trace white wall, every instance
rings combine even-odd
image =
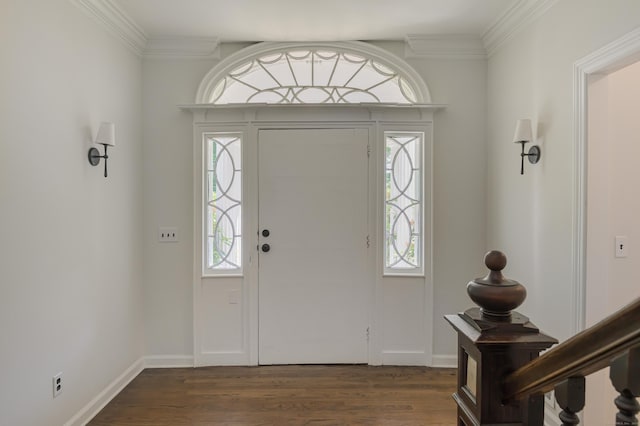
[[[0,378],[0,425],[59,425],[65,422],[143,355],[141,239],[142,209],[141,170],[141,61],[66,0],[3,0],[0,15],[0,233]],[[102,120],[116,123],[117,146],[110,151],[109,179],[102,177],[103,167],[91,167],[86,159],[91,140]],[[64,392],[54,400],[52,396],[52,376],[62,370],[64,377]]]
[[[461,59],[432,58],[407,60],[423,77],[429,86],[433,102],[447,104],[445,109],[436,113],[434,118],[433,189],[433,231],[434,341],[434,356],[457,357],[457,335],[442,316],[449,314],[454,314],[475,306],[468,296],[466,290],[467,283],[474,278],[484,276],[488,272],[483,262],[486,245],[486,177],[487,173],[486,110],[486,94],[487,62],[481,59]]]
[[[146,355],[159,358],[183,359],[183,363],[193,362],[183,357],[193,357],[193,278],[194,252],[193,223],[194,212],[193,191],[193,117],[190,112],[181,110],[176,105],[193,104],[197,88],[204,75],[216,64],[216,60],[148,59],[143,62],[143,122],[144,144],[143,177],[144,181],[144,239],[145,333],[147,340]],[[178,243],[158,243],[157,233],[160,226],[178,227],[180,236]],[[221,54],[225,56],[244,46],[232,44],[223,46]]]
[[[572,269],[571,258],[573,225],[572,208],[573,180],[575,173],[573,169],[573,63],[640,25],[640,2],[633,0],[560,0],[538,20],[524,28],[490,57],[488,64],[488,212],[487,217],[488,247],[504,250],[510,259],[505,274],[525,284],[530,295],[520,311],[529,315],[538,326],[555,337],[565,339],[571,335],[574,313],[571,308],[572,290]],[[534,124],[534,134],[542,149],[542,161],[536,165],[525,164],[525,176],[519,176],[519,146],[511,142],[516,120],[520,118],[531,118]]]
[[[561,0],[535,22],[525,27],[490,57],[488,64],[488,212],[487,217],[488,247],[502,249],[510,258],[505,274],[526,284],[529,295],[527,301],[519,310],[528,315],[541,329],[562,340],[571,336],[576,313],[572,308],[572,257],[573,225],[572,200],[575,171],[572,164],[576,154],[573,150],[573,67],[575,62],[640,26],[640,3],[636,1]],[[520,118],[531,118],[534,124],[534,137],[542,149],[542,161],[536,165],[525,164],[525,176],[519,176],[519,146],[511,142],[516,120]],[[591,409],[587,408],[585,422],[587,426],[603,424],[589,417]],[[608,249],[603,249],[608,256],[613,248],[613,242]],[[601,194],[602,202],[607,203],[607,194]],[[603,270],[596,270],[599,275],[608,273]],[[602,215],[602,211],[588,213]]]
[[[143,64],[143,112],[144,158],[142,163],[144,184],[144,239],[145,333],[147,340],[147,356],[168,355],[193,356],[193,312],[192,308],[193,264],[193,190],[192,115],[177,108],[178,104],[193,103],[200,79],[214,64],[209,61],[145,60]],[[159,243],[157,234],[159,226],[179,228],[179,243]]]
[[[193,103],[198,84],[216,61],[163,60],[144,60],[143,70],[144,150],[145,283],[146,301],[145,313],[149,355],[175,357],[193,355],[192,292],[193,244],[192,157],[191,143],[193,135],[191,114],[178,109],[175,105]],[[452,356],[456,354],[456,335],[443,319],[443,315],[463,310],[472,305],[464,290],[469,279],[486,274],[482,262],[485,246],[485,189],[486,163],[485,150],[486,60],[410,59],[410,63],[420,72],[430,88],[434,102],[449,104],[446,109],[436,114],[434,122],[434,227],[432,231],[434,240],[434,351],[435,355]],[[423,313],[408,309],[404,301],[423,297],[423,288],[400,284],[393,291],[385,290],[384,333],[390,339],[382,344],[384,350],[404,349],[414,347],[413,337],[405,331],[422,332],[413,322],[421,320]],[[156,235],[158,226],[176,226],[180,228],[180,242],[176,244],[158,244]],[[222,343],[229,339],[228,328],[234,326],[232,319],[238,312],[232,311],[227,321],[221,321],[220,335],[209,337]],[[404,45],[401,41],[375,44],[403,57]],[[221,57],[225,57],[244,46],[223,44]],[[398,336],[405,336],[405,342],[398,341]],[[226,288],[219,294],[225,299]]]
[[[635,160],[640,157],[640,147],[637,142],[640,129],[637,113],[640,109],[640,61],[608,75],[595,77],[589,86],[588,170],[587,279],[587,306],[586,315],[587,327],[594,324],[640,296],[640,269],[640,252],[637,247],[640,240],[640,198],[636,189],[640,186],[640,173]],[[584,417],[594,424],[603,425],[614,424],[616,408],[612,402],[617,395],[610,382],[607,370],[594,377],[590,377],[587,383],[587,404]],[[629,252],[627,258],[614,258],[614,241],[616,235],[627,235]]]

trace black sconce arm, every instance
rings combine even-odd
[[[107,162],[108,158],[107,149],[108,145],[103,144],[105,150],[104,155],[100,155],[98,149],[94,147],[90,148],[88,155],[88,159],[91,165],[96,166],[99,164],[101,158],[103,158],[105,161],[104,177],[106,178],[108,175],[107,166]]]
[[[524,157],[528,157],[530,164],[536,164],[540,160],[541,152],[539,146],[534,145],[529,149],[528,153],[525,153],[525,145],[529,141],[518,141],[522,144],[521,161],[521,175],[525,174],[524,173]]]

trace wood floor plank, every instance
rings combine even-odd
[[[456,424],[456,406],[451,397],[456,385],[456,370],[419,367],[379,367],[359,365],[293,365],[286,366],[184,368],[180,369],[146,369],[138,376],[90,422],[89,426],[203,426],[208,425],[251,426],[268,425],[285,426],[304,425],[323,426],[327,425],[434,426],[450,426]]]

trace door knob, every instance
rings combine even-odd
[[[264,229],[262,232],[262,236],[264,237],[268,237],[270,235],[270,231],[268,229]]]
[[[265,253],[270,251],[270,245],[268,244],[263,244],[261,248],[264,253],[265,251]]]

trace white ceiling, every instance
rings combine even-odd
[[[139,26],[148,38],[205,37],[217,38],[221,41],[321,41],[347,40],[401,40],[410,34],[433,35],[460,34],[481,36],[503,15],[522,0],[111,0]]]

